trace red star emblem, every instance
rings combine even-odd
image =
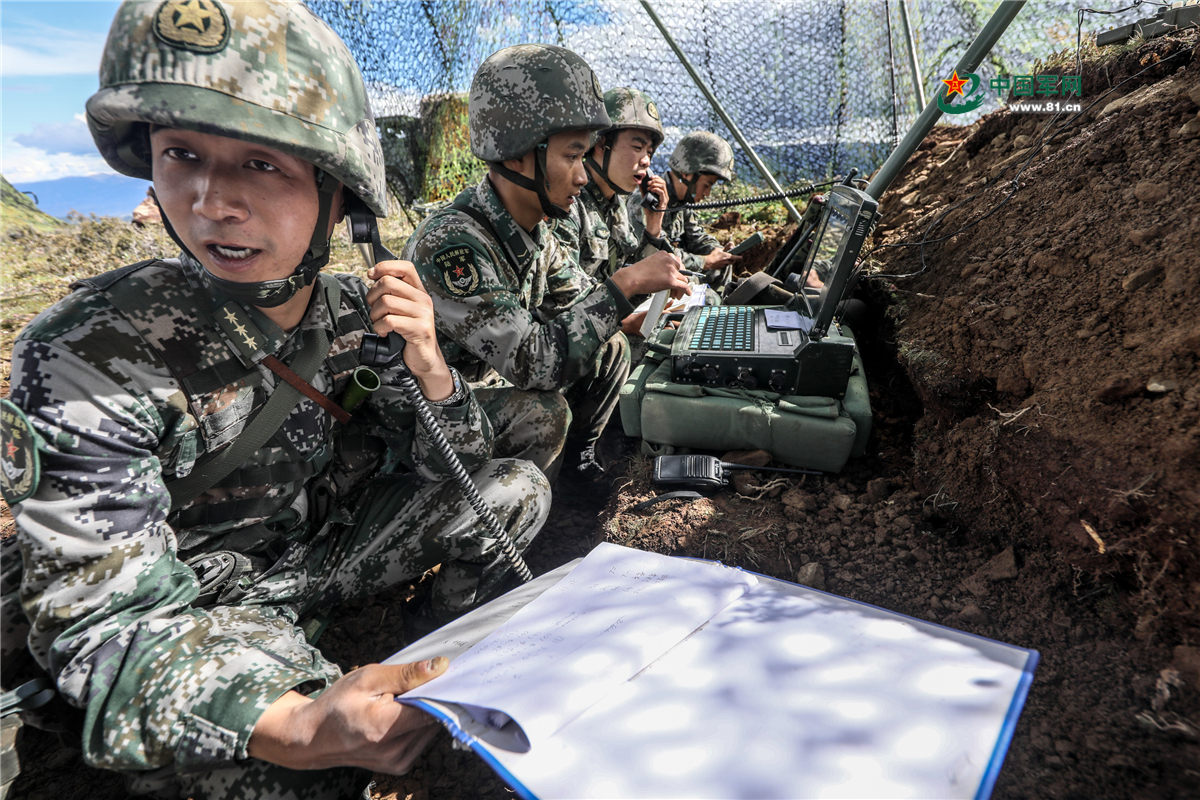
[[[464,274],[464,267],[460,265],[454,268],[454,272],[456,277],[462,277]]]
[[[6,446],[7,450],[7,454],[10,459],[18,452],[19,449],[14,443],[10,442]]]
[[[943,79],[942,81],[947,87],[946,99],[948,100],[952,94],[956,93],[965,98],[965,94],[962,88],[970,81],[959,78],[955,69],[951,79]]]

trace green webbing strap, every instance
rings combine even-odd
[[[171,510],[174,511],[209,489],[243,463],[272,437],[304,395],[300,391],[284,381],[279,381],[269,399],[230,446],[198,464],[194,470],[185,477],[167,483],[167,487],[171,497]],[[333,339],[324,328],[313,328],[303,331],[304,344],[289,366],[306,381],[311,381],[320,365],[326,359]],[[319,282],[326,292],[331,313],[336,321],[340,308],[340,286],[335,278],[322,274]]]

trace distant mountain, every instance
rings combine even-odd
[[[37,208],[53,217],[66,218],[70,211],[129,219],[133,210],[145,197],[149,182],[120,175],[101,175],[86,177],[71,177],[48,181],[15,183],[15,189],[24,192],[33,192],[36,196]]]

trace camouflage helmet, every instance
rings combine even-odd
[[[242,3],[213,0],[131,0],[120,6],[110,30],[100,68],[100,90],[87,101],[87,120],[98,149],[113,169],[134,177],[152,180],[149,154],[146,150],[146,123],[245,140],[285,152],[316,165],[352,190],[378,217],[388,214],[383,156],[361,74],[348,48],[324,22],[301,3],[279,2]]]
[[[652,133],[652,145],[655,149],[661,144],[665,136],[657,106],[647,94],[630,88],[621,87],[605,91],[604,98],[605,107],[612,123],[606,132],[624,129],[643,129]]]
[[[610,126],[602,90],[595,73],[579,55],[562,47],[543,44],[525,44],[505,48],[489,56],[476,71],[467,100],[471,151],[476,157],[491,163],[523,157],[552,135],[569,130],[602,130]]]
[[[669,168],[677,175],[706,173],[716,175],[722,180],[729,181],[733,176],[733,152],[731,146],[719,136],[705,131],[698,131],[686,135],[678,142],[668,161]]]

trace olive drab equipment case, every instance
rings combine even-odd
[[[847,185],[832,186],[810,240],[790,242],[777,258],[795,293],[784,307],[729,305],[688,309],[678,330],[663,329],[654,334],[646,360],[634,369],[620,394],[621,421],[627,435],[641,437],[646,454],[662,455],[680,450],[766,450],[777,460],[800,468],[839,472],[850,457],[864,454],[871,427],[871,413],[863,364],[851,329],[837,320],[842,303],[853,289],[859,253],[876,216],[877,202],[865,193]]]

